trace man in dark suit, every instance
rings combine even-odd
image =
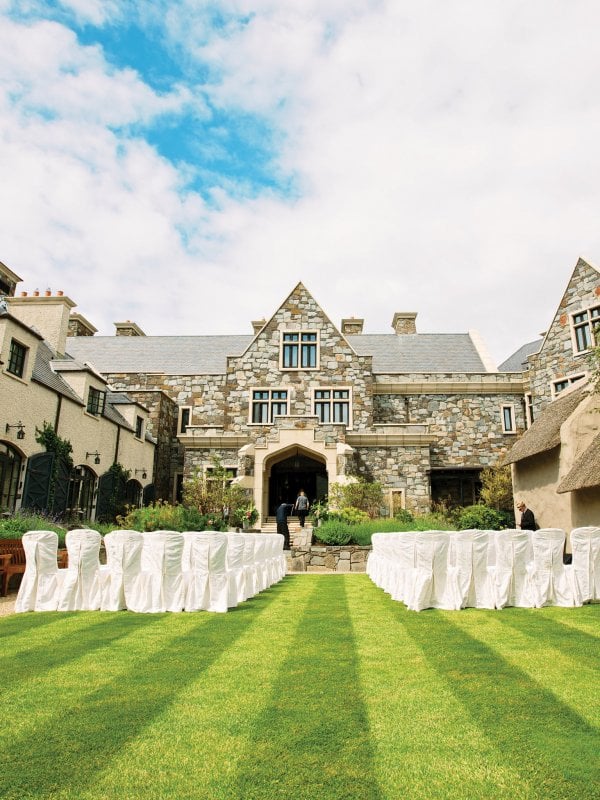
[[[526,504],[522,500],[517,502],[517,508],[521,513],[521,517],[520,526],[521,530],[526,530],[535,531],[537,527],[534,515],[532,511],[526,507]]]
[[[283,502],[278,505],[276,511],[277,533],[284,535],[284,550],[290,550],[290,537],[287,519],[293,508],[294,505]]]

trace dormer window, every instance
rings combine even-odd
[[[315,331],[299,331],[297,332],[283,332],[281,346],[281,368],[285,370],[312,369],[318,369],[318,333]]]
[[[90,386],[86,411],[95,416],[99,416],[103,414],[105,402],[106,393],[99,390]]]
[[[600,325],[600,305],[572,314],[573,345],[575,353],[583,353],[588,351],[600,342],[600,338],[596,330]]]
[[[143,429],[144,421],[142,417],[136,415],[135,436],[136,438],[141,439],[143,438]]]

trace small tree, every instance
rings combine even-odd
[[[217,456],[213,456],[211,470],[206,472],[199,468],[183,486],[183,505],[197,509],[202,514],[219,514],[223,517],[229,518],[235,515],[238,509],[248,504],[247,492],[240,486],[232,483],[233,474],[222,465],[221,461]]]
[[[501,467],[488,467],[482,470],[481,475],[481,480],[482,486],[480,494],[481,501],[487,506],[496,510],[509,511],[513,510],[513,496],[511,470],[509,465]]]
[[[367,513],[369,517],[374,518],[378,516],[383,502],[383,490],[381,484],[375,481],[367,481],[362,478],[354,482],[346,484],[331,484],[329,492],[330,503],[337,508],[353,507]]]

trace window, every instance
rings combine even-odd
[[[105,393],[91,386],[89,390],[87,406],[87,412],[93,415],[98,416],[102,415],[104,409],[105,399]]]
[[[275,416],[284,416],[288,414],[288,394],[287,390],[265,389],[267,390],[252,390],[252,406],[251,415],[252,423],[257,424],[265,424],[272,423]]]
[[[179,411],[179,422],[178,429],[180,434],[185,434],[187,431],[187,429],[191,422],[191,407],[181,407]]]
[[[136,415],[135,437],[142,440],[143,434],[143,425],[144,421],[142,417]]]
[[[27,348],[16,340],[12,339],[10,346],[9,359],[7,369],[8,372],[18,377],[22,377],[24,373],[25,361],[27,352]]]
[[[560,380],[554,381],[552,384],[552,392],[553,396],[557,396],[559,394],[571,385],[585,378],[586,377],[586,373],[579,374],[568,376]]]
[[[600,305],[577,313],[572,316],[573,342],[574,349],[576,353],[586,352],[595,346],[596,342],[600,342],[596,329],[600,324]]]
[[[534,416],[533,397],[532,393],[526,393],[524,397],[524,406],[526,423],[526,427],[529,428],[534,420]]]
[[[515,433],[516,431],[514,409],[514,405],[503,405],[501,410],[502,414],[502,427],[503,433]]]
[[[281,363],[282,369],[316,369],[318,366],[318,336],[317,332],[284,332],[282,336],[282,342]]]
[[[314,413],[318,418],[321,423],[336,423],[349,425],[350,413],[350,389],[316,389],[314,392]]]

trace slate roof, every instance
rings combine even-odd
[[[600,486],[600,433],[582,454],[576,460],[568,474],[564,477],[557,488],[557,493],[564,493],[587,488],[591,488]]]
[[[50,362],[54,356],[54,352],[44,340],[38,344],[36,360],[32,372],[32,379],[80,405],[84,405],[83,401],[60,376],[51,369]]]
[[[347,335],[347,340],[359,355],[373,355],[373,371],[377,373],[415,372],[419,373],[472,372],[479,373],[488,371],[472,339],[469,334],[366,334],[362,335]]]
[[[560,433],[561,426],[575,410],[590,388],[584,385],[559,397],[547,406],[524,434],[513,446],[503,460],[503,465],[518,462],[526,458],[546,452],[561,444]]]
[[[97,337],[68,337],[66,350],[75,359],[89,362],[104,375],[109,373],[222,374],[226,372],[226,356],[240,356],[252,341],[253,335],[217,335],[213,336]],[[470,334],[382,334],[378,335],[349,335],[345,338],[359,355],[373,355],[373,371],[379,373],[418,372],[488,372]]]
[[[527,360],[529,356],[538,353],[544,340],[540,338],[532,342],[525,344],[498,366],[498,372],[520,372],[526,370],[528,365]]]
[[[224,373],[226,369],[226,356],[231,355],[241,355],[253,339],[252,335],[209,336],[158,336],[130,337],[124,336],[102,337],[68,337],[66,347],[68,354],[81,361],[88,361],[102,373],[139,373],[190,374],[195,375]]]

